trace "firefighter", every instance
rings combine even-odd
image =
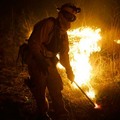
[[[69,52],[69,47],[67,31],[70,27],[72,21],[73,23],[76,19],[76,14],[80,12],[81,9],[70,3],[67,3],[63,5],[62,4],[61,8],[57,8],[58,10],[58,15],[56,18],[52,17],[46,18],[36,24],[35,25],[30,37],[28,41],[29,51],[29,56],[27,61],[29,74],[30,76],[30,84],[29,86],[32,93],[36,101],[37,105],[37,111],[39,115],[39,120],[51,120],[47,113],[49,109],[49,106],[48,101],[46,97],[46,88],[48,89],[50,97],[52,101],[52,105],[54,109],[56,118],[56,120],[68,120],[68,115],[69,115],[67,110],[65,107],[61,91],[63,90],[63,85],[62,80],[57,70],[56,65],[58,61],[58,59],[56,56],[58,53],[60,57],[59,59],[60,63],[65,67],[67,76],[70,81],[74,81],[74,75],[71,67],[70,64],[68,52]]]

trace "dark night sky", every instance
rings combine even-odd
[[[98,26],[102,24],[111,24],[112,18],[116,16],[114,15],[117,14],[117,19],[120,18],[120,1],[118,0],[8,0],[1,0],[0,5],[0,12],[2,17],[0,17],[0,19],[3,19],[5,15],[6,16],[12,13],[11,12],[15,11],[14,12],[19,15],[22,12],[20,11],[24,11],[26,15],[29,11],[29,13],[33,13],[35,16],[39,16],[39,18],[41,18],[49,16],[56,16],[57,11],[56,10],[56,6],[60,7],[63,3],[70,2],[70,1],[76,4],[81,7],[82,11],[81,14],[78,15],[78,21],[82,23],[79,25],[84,24],[88,25],[91,24],[97,24]]]
[[[68,0],[61,0],[60,2],[57,0],[8,0],[10,1],[6,0],[1,0],[0,7],[0,8],[2,12],[6,12],[12,8],[17,11],[22,10],[27,10],[35,12],[39,12],[41,13],[46,10],[47,11],[51,12],[51,11],[55,10],[55,6],[57,6],[59,4],[65,3],[65,1],[70,1]]]
[[[19,46],[20,42],[28,38],[27,33],[31,30],[29,29],[32,25],[33,28],[33,24],[40,19],[45,18],[43,17],[53,16],[53,17],[57,15],[57,12],[56,7],[58,7],[67,2],[74,2],[77,6],[81,7],[81,13],[77,16],[77,20],[72,25],[72,29],[75,28],[77,28],[83,26],[94,26],[99,27],[105,31],[109,32],[113,27],[117,28],[120,32],[120,0],[0,0],[0,45],[6,48],[8,48],[11,46],[10,50],[15,45]],[[37,20],[32,20],[35,18]],[[26,25],[27,22],[27,27]],[[10,41],[11,39],[11,43]]]

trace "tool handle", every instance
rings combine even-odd
[[[92,100],[88,97],[79,85],[74,81],[74,82],[76,85],[87,98],[91,103],[95,108],[95,105]]]

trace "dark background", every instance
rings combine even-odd
[[[112,35],[113,38],[114,36],[117,40],[120,36],[119,32],[120,24],[120,1],[118,0],[1,0],[0,3],[0,53],[4,59],[3,61],[6,63],[12,62],[16,59],[19,46],[27,39],[29,38],[30,34],[35,23],[40,20],[46,17],[52,16],[55,17],[57,16],[57,12],[56,8],[67,2],[71,2],[73,3],[82,9],[81,13],[77,15],[77,20],[72,25],[71,29],[77,28],[83,26],[92,26],[101,28],[103,33],[108,33],[108,32],[113,30],[114,31]]]
[[[119,14],[120,10],[119,8],[120,4],[120,1],[118,0],[1,0],[0,5],[0,12],[2,13],[1,20],[3,15],[4,17],[12,12],[16,12],[14,13],[20,14],[23,10],[27,15],[27,12],[30,12],[35,14],[42,18],[42,17],[51,16],[51,15],[54,16],[56,15],[56,7],[60,7],[63,4],[67,2],[71,2],[76,4],[78,6],[82,8],[82,12],[84,15],[85,18],[85,14],[89,14],[89,17],[94,18],[94,19],[98,17],[102,22],[103,20],[107,23],[110,19],[110,18],[115,16],[114,15],[117,11]],[[86,19],[88,19],[87,17]]]

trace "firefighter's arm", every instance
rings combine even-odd
[[[46,21],[46,23],[41,26],[43,27],[39,30],[36,30],[34,29],[32,34],[29,40],[29,45],[31,52],[35,58],[35,59],[39,61],[42,57],[42,55],[47,53],[52,54],[48,51],[47,50],[44,46],[43,43],[47,42],[49,39],[49,34],[52,29],[53,25],[53,22],[51,21]]]
[[[41,50],[42,54],[46,57],[53,57],[54,55],[54,53],[53,53],[46,48],[45,45],[46,44],[50,42],[50,36],[51,38],[50,33],[53,29],[54,25],[54,21],[52,20],[48,20],[50,21],[47,21],[43,28],[41,30],[41,34],[40,38],[42,39],[41,46]]]
[[[48,66],[47,62],[46,62],[43,54],[44,54],[45,49],[43,45],[43,43],[47,41],[48,39],[49,32],[50,32],[52,28],[52,24],[50,20],[50,23],[49,21],[45,21],[47,22],[43,25],[42,24],[42,28],[40,30],[38,29],[34,29],[32,34],[31,35],[30,39],[29,40],[29,47],[31,52],[30,52],[35,60],[39,67],[42,68],[42,69],[45,74],[49,71],[47,71]]]
[[[72,70],[72,68],[70,64],[69,56],[68,51],[69,53],[69,47],[68,38],[66,35],[66,39],[63,44],[63,48],[61,52],[60,53],[60,63],[65,67],[67,76],[69,80],[73,82],[74,80],[74,74]]]

